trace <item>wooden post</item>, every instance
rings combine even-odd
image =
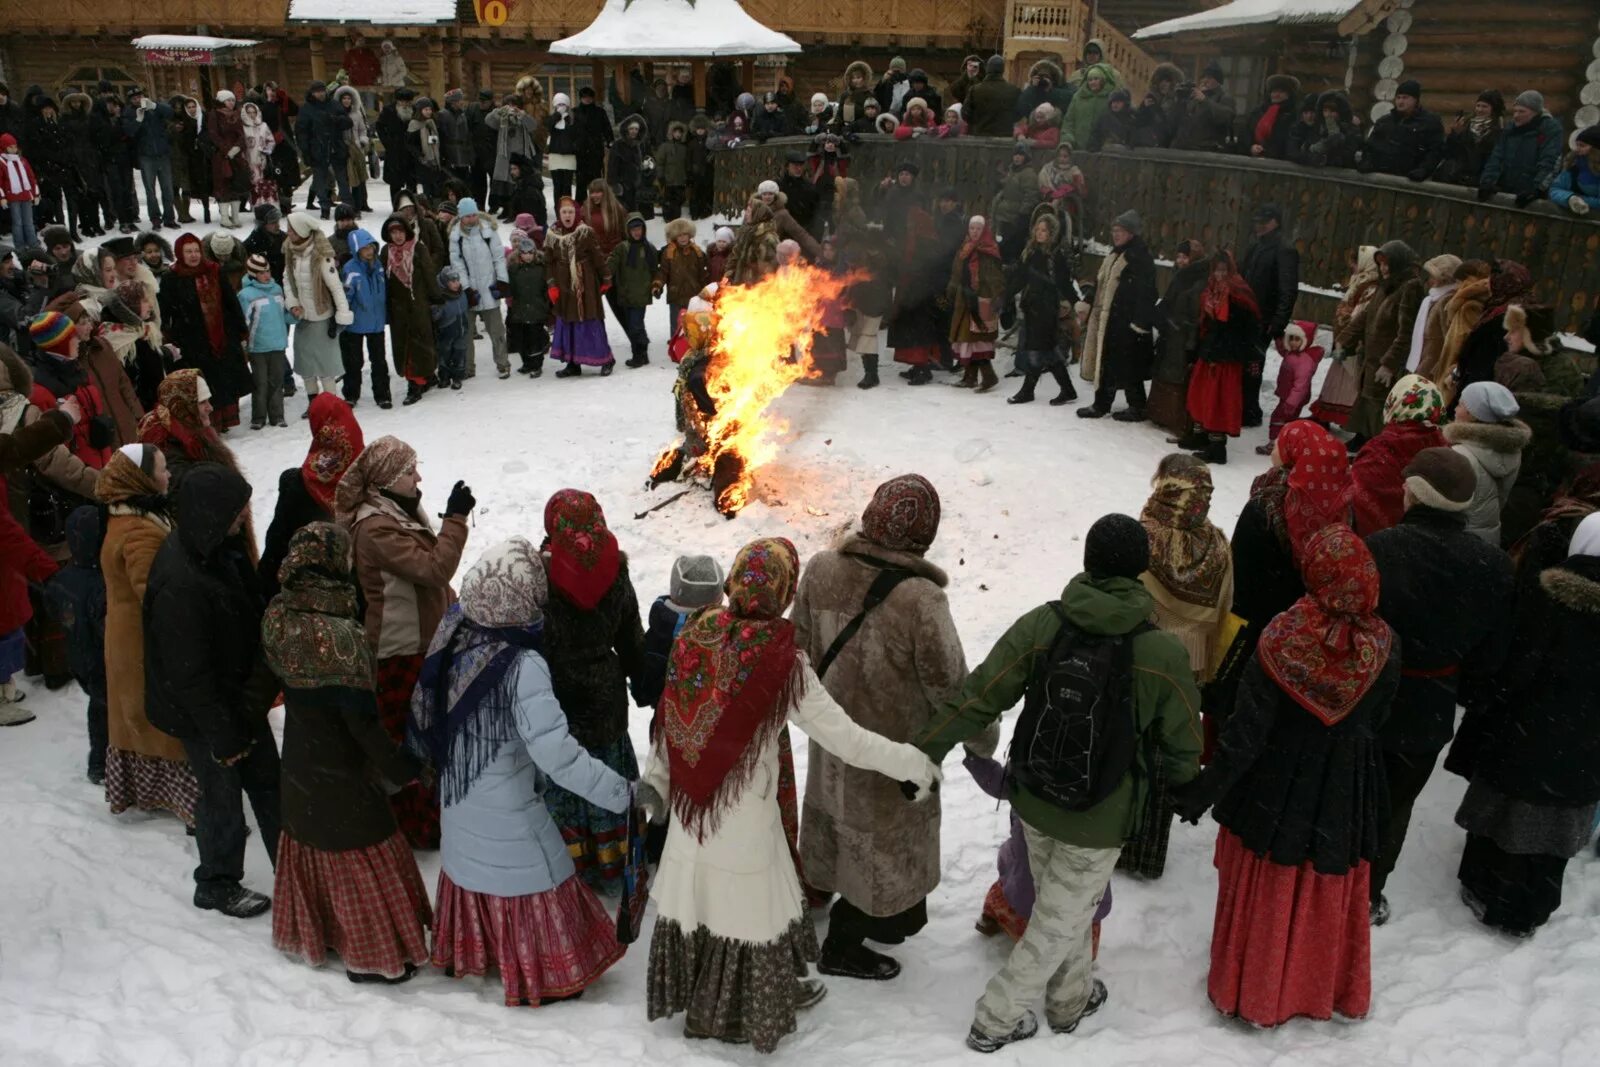
[[[754,55],[743,59],[741,65],[741,81],[744,92],[754,93],[755,87],[755,70],[756,64]]]
[[[481,60],[476,65],[477,75],[476,88],[480,90],[487,88],[493,90],[493,79],[492,62],[488,60]]]
[[[466,79],[465,73],[464,50],[462,42],[458,37],[451,42],[450,55],[450,80],[453,87],[464,87]]]
[[[617,59],[613,67],[613,81],[616,94],[624,109],[632,108],[633,102],[630,98],[630,82],[628,64],[626,60]]]
[[[279,86],[287,88],[289,68],[283,45],[280,45],[278,50],[276,67],[277,71],[277,82]]]
[[[603,104],[605,95],[602,91],[605,87],[606,76],[604,62],[599,59],[593,59],[591,63],[591,86],[597,98],[597,103]],[[574,109],[579,105],[575,98],[573,104]]]
[[[436,35],[432,35],[427,38],[428,75],[428,83],[430,94],[437,106],[441,100],[445,89],[446,69],[443,39]]]
[[[326,73],[322,37],[314,35],[309,38],[311,73],[312,81],[326,81]],[[287,89],[287,78],[283,86]]]
[[[691,64],[695,105],[697,109],[704,110],[707,105],[707,71],[705,59],[694,59]]]

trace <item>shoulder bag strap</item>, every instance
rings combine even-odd
[[[880,568],[865,596],[862,609],[837,635],[815,670],[819,678],[823,677],[839,654],[859,630],[868,614],[876,607],[883,603],[900,583],[916,576],[911,571],[900,568],[884,567],[867,558],[850,554],[854,558]]]

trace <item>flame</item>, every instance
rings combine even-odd
[[[835,274],[804,264],[792,264],[753,284],[723,286],[714,297],[716,329],[706,385],[717,411],[704,428],[708,452],[696,461],[695,471],[712,477],[718,511],[730,517],[747,505],[754,473],[777,454],[776,436],[786,428],[785,421],[767,412],[771,404],[799,379],[815,375],[811,360],[812,335],[823,328],[823,315],[857,276]],[[671,463],[671,448],[656,463],[658,473]]]

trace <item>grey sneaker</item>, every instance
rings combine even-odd
[[[1090,995],[1083,1010],[1076,1019],[1064,1024],[1051,1024],[1052,1031],[1057,1034],[1069,1034],[1074,1032],[1082,1021],[1100,1009],[1108,999],[1108,991],[1106,986],[1099,978],[1093,979]]]
[[[975,1025],[970,1029],[966,1042],[967,1047],[976,1052],[987,1054],[995,1052],[1004,1047],[1034,1037],[1038,1030],[1038,1021],[1033,1012],[1028,1011],[1009,1034],[999,1037],[992,1037],[985,1034]]]

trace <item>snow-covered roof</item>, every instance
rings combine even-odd
[[[287,22],[333,22],[381,25],[426,25],[455,21],[457,0],[382,0],[381,4],[369,0],[290,0]]]
[[[135,48],[143,50],[216,50],[229,48],[248,47],[260,44],[258,40],[229,38],[201,35],[181,35],[161,34],[141,36],[133,39],[131,43]]]
[[[1132,33],[1135,40],[1264,24],[1281,25],[1338,23],[1360,5],[1362,0],[1234,0],[1218,7],[1153,24]]]
[[[553,43],[548,50],[553,54],[592,57],[716,57],[801,52],[801,46],[794,39],[763,26],[735,0],[617,0],[608,0],[592,24],[578,33]]]

